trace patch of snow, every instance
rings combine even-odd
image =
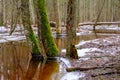
[[[24,33],[22,32],[13,32],[12,35],[24,35]]]
[[[82,50],[77,50],[79,58],[80,57],[87,55],[86,54],[86,52],[90,51],[87,49],[80,49]]]
[[[103,51],[97,48],[85,48],[83,49],[78,49],[77,52],[79,57],[81,57],[85,56],[87,52],[98,51],[102,52]],[[66,53],[66,49],[64,49],[60,52],[65,53]]]
[[[102,52],[103,51],[97,48],[84,48],[86,49],[81,49],[77,50],[78,56],[80,57],[84,57],[82,56],[88,55],[86,53],[94,51],[98,51]]]
[[[2,36],[1,38],[6,41],[15,41],[22,40],[26,39],[25,36]],[[0,41],[3,42],[5,41]]]
[[[62,49],[61,51],[62,53],[66,53],[66,49]]]
[[[0,33],[0,37],[3,36],[8,36],[10,34],[8,33],[2,33],[1,35]]]
[[[111,27],[107,29],[112,30],[118,30],[120,28],[116,27],[113,27],[115,28]]]
[[[67,67],[71,67],[71,65],[68,59],[64,58],[60,58],[60,59]]]
[[[3,26],[0,26],[0,33],[8,32],[9,30]]]
[[[85,74],[81,72],[68,72],[70,73],[66,73],[60,80],[81,80],[79,79],[85,77]]]
[[[25,29],[21,26],[17,25],[15,29],[15,31],[23,30]]]
[[[9,38],[6,40],[12,41],[23,40],[26,38],[21,36],[19,37],[15,37]]]
[[[82,34],[80,33],[76,33],[77,36],[80,36]]]
[[[91,41],[83,41],[85,40],[81,41],[80,40],[79,44],[75,45],[75,47],[77,47],[78,49],[78,47],[87,43]]]
[[[15,36],[2,36],[3,39],[13,38]]]
[[[0,43],[3,43],[8,41],[4,39],[0,39]]]

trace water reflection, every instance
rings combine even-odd
[[[32,58],[30,61],[29,66],[25,75],[24,79],[22,80],[35,80],[33,79],[38,80],[58,80],[60,79],[56,79],[58,78],[57,75],[58,77],[59,65],[57,61],[49,61],[45,62],[45,63],[38,60]]]
[[[33,80],[33,78],[35,74],[37,69],[40,62],[40,60],[39,59],[31,58],[31,60],[30,60],[28,68],[26,73],[25,74],[25,78],[24,76],[23,80]]]
[[[10,43],[6,43],[0,44],[0,80],[59,80],[57,76],[59,75],[57,75],[59,71],[59,63],[56,61],[52,61],[42,62],[39,60],[34,59],[29,56],[30,52],[29,54],[29,48],[24,46],[16,46],[20,44],[20,45],[24,44],[23,42],[21,43],[22,42],[16,43],[18,42],[12,43],[14,42],[8,42]]]
[[[24,72],[26,72],[26,68],[28,67],[26,67],[28,63],[28,57],[29,59],[28,53],[29,55],[29,51],[28,47],[23,46],[21,47],[22,46],[17,46],[18,44],[17,42],[13,43],[14,42],[10,42],[8,43],[4,43],[0,44],[0,80],[21,80],[24,75]],[[25,44],[22,42],[22,43],[20,42],[21,45]],[[24,49],[26,50],[23,50]]]
[[[102,34],[96,33],[93,33],[89,34],[77,36],[73,39],[73,43],[76,45],[82,41],[92,40],[95,39],[99,38],[103,38],[111,36],[114,36],[116,34]],[[64,37],[58,36],[60,37],[56,37],[55,40],[60,52],[60,54],[62,50],[66,48],[66,37]]]
[[[41,80],[60,80],[58,79],[59,65],[57,61],[47,61],[45,65],[43,65],[44,67],[39,69],[39,75],[38,79]]]
[[[53,61],[41,62],[33,59],[29,59],[32,58],[28,55],[30,55],[30,51],[25,42],[21,41],[20,42],[16,41],[17,42],[12,42],[0,43],[0,80],[69,80],[70,76],[72,77],[73,74],[76,75],[76,73],[66,73],[65,69],[66,67],[64,65],[57,61]],[[84,35],[78,36],[74,39],[74,43],[77,44],[81,41],[83,40],[87,40],[94,39],[97,37],[93,34],[94,35]],[[63,49],[65,49],[66,45],[66,41],[65,37],[61,37],[63,38],[56,38],[56,43],[60,51]],[[106,37],[106,35],[98,35],[97,38]],[[78,77],[81,75],[80,73]],[[108,34],[107,36],[109,36]]]

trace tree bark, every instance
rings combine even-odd
[[[0,3],[0,26],[3,25],[3,0],[1,0]]]
[[[103,5],[102,5],[97,17],[95,23],[93,27],[93,31],[95,31],[95,28],[98,21],[102,12],[103,8],[104,8],[105,0],[103,1]]]
[[[49,22],[47,13],[45,5],[45,1],[43,0],[37,0],[37,10],[38,8],[37,13],[38,18],[37,16],[37,18],[38,30],[39,28],[38,32],[39,40],[40,38],[43,44],[43,46],[45,50],[46,55],[48,56],[52,56],[53,57],[58,55],[58,49],[55,43],[54,39],[52,35],[52,33]]]
[[[75,12],[77,11],[75,10],[76,8],[75,7],[77,7],[75,5],[76,0],[70,0],[68,1],[68,6],[67,7],[66,33],[67,33],[67,42],[66,42],[66,55],[69,57],[70,57],[70,55],[75,53],[72,53],[70,49],[72,46],[74,46],[73,40],[74,36],[76,35],[75,26],[74,25],[75,23],[74,21],[75,21]],[[75,54],[77,54],[76,52]],[[77,51],[76,51],[77,52]]]
[[[60,17],[59,12],[60,14],[59,9],[59,5],[58,0],[53,0],[53,5],[54,11],[54,15],[56,23],[56,34],[60,34],[60,29],[61,25],[60,27],[61,23],[60,25],[61,20],[60,22]]]
[[[32,56],[33,55],[40,55],[40,49],[38,43],[38,42],[35,35],[31,26],[30,19],[29,5],[29,0],[21,0],[22,4],[21,2],[22,17],[22,22],[25,30],[25,34],[28,41],[29,46],[31,49]]]

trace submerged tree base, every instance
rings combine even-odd
[[[32,53],[31,55],[33,56],[31,57],[37,60],[43,61],[44,59],[44,57],[40,54],[36,54]]]
[[[72,45],[71,43],[70,48],[70,57],[76,59],[78,59],[77,49],[76,49],[75,45]]]
[[[34,59],[42,61],[46,59],[47,60],[58,60],[58,57],[51,57],[47,56],[49,57],[45,57],[40,54],[36,54],[32,53],[31,56],[32,54],[32,58],[34,58]]]

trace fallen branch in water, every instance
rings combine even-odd
[[[93,77],[105,75],[109,75],[116,74],[120,74],[120,72],[106,72],[108,73],[104,73],[96,75],[91,75],[91,77]]]
[[[70,68],[66,68],[67,73],[68,72],[77,71],[77,70],[82,71],[92,70],[96,69],[107,68],[114,68],[114,66],[109,66],[105,67],[96,67],[84,68],[76,67]]]

